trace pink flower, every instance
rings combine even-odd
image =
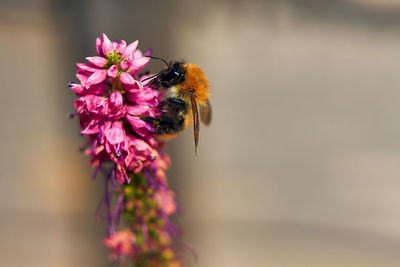
[[[138,50],[134,52],[133,59],[131,62],[130,66],[128,67],[129,69],[128,71],[132,73],[136,73],[141,69],[149,62],[150,58],[146,57],[145,58],[141,52],[141,51]]]
[[[125,158],[125,164],[128,170],[131,170],[137,173],[141,171],[143,167],[151,165],[152,160],[158,156],[158,153],[156,149],[151,147],[146,141],[142,139],[134,138],[132,136],[128,136],[126,146],[128,154]]]
[[[112,255],[113,258],[116,259],[122,256],[129,256],[133,258],[135,255],[134,245],[135,241],[135,236],[133,232],[129,229],[124,229],[104,239],[103,242],[105,245],[111,249]]]
[[[89,57],[86,58],[90,64],[82,64],[78,65],[79,70],[90,72],[91,76],[88,78],[90,87],[90,85],[99,83],[105,80],[106,77],[114,79],[120,74],[120,79],[122,83],[130,85],[135,84],[141,86],[141,84],[133,76],[149,62],[150,58],[143,56],[139,50],[136,50],[139,42],[135,41],[128,45],[127,45],[125,41],[117,42],[111,42],[107,36],[103,33],[102,39],[98,38],[96,40],[96,50],[99,56]]]
[[[175,193],[170,190],[161,189],[155,193],[155,199],[158,205],[164,213],[168,215],[168,216],[173,214],[176,212],[177,206],[174,197]]]
[[[140,91],[138,87],[135,88],[134,86],[130,87],[127,91],[127,98],[128,100],[143,106],[157,106],[160,102],[161,97],[162,99],[163,93],[161,90],[155,90],[150,87],[151,86],[144,85],[142,91],[141,89]],[[147,78],[148,76],[147,75],[141,77],[142,80]]]
[[[137,115],[141,115],[154,116],[154,112],[150,107],[146,106],[128,106],[127,109],[127,119],[136,133],[144,137],[150,134],[155,131],[154,130],[151,125],[150,125],[146,123],[138,117],[130,115],[132,114]]]
[[[103,83],[107,83],[110,79],[117,79],[118,77],[123,86],[127,89],[130,87],[138,88],[142,88],[141,83],[135,78],[135,74],[143,68],[149,62],[150,58],[146,57],[137,49],[138,41],[135,41],[128,45],[127,45],[125,41],[117,42],[111,42],[107,36],[103,34],[101,39],[99,38],[96,39],[96,50],[98,54],[97,56],[87,57],[86,58],[89,63],[80,63],[76,64],[79,71],[77,75],[80,75],[81,84],[79,87],[76,84],[70,85],[77,94],[82,94],[85,89],[93,91],[98,90],[97,86]],[[91,89],[91,87],[95,87],[97,89]]]
[[[122,125],[122,122],[117,120],[117,121],[112,122],[108,121],[102,125],[102,131],[103,131],[106,142],[105,141],[106,147],[106,151],[109,153],[113,152],[118,154],[122,153],[120,151],[121,145],[122,147],[125,143],[126,137],[125,131]]]
[[[106,94],[106,91],[108,87],[109,89],[109,85],[102,83],[88,87],[87,82],[88,76],[83,74],[79,71],[76,75],[80,82],[80,84],[74,83],[71,82],[69,85],[74,92],[79,96],[81,96],[89,94],[98,95],[102,95]]]

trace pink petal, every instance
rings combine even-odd
[[[153,147],[157,146],[158,142],[159,141],[154,140],[156,139],[154,138],[149,135],[147,135],[147,137],[145,139],[148,144],[149,142],[149,145]],[[154,129],[150,130],[149,129],[150,133],[154,132]]]
[[[107,90],[108,90],[110,86],[106,84],[102,83],[94,85],[93,85],[86,89],[85,90],[83,93],[86,94],[90,94],[94,95],[101,96],[105,95]]]
[[[138,48],[134,53],[134,58],[138,58],[143,57],[143,55],[141,51],[142,50],[138,50]]]
[[[107,71],[108,76],[113,79],[115,79],[117,77],[118,73],[118,69],[116,65],[112,65]]]
[[[85,85],[88,78],[88,76],[80,73],[77,73],[76,76],[78,78],[82,85]]]
[[[129,69],[129,72],[131,72],[135,73],[140,70],[149,62],[150,58],[146,57],[143,57],[135,59],[131,62],[131,65]]]
[[[115,50],[116,50],[116,52],[121,54],[121,56],[124,52],[126,48],[126,44],[127,45],[125,41],[123,39],[118,45]]]
[[[76,99],[73,104],[76,109],[77,109],[78,113],[84,113],[85,109],[83,108],[85,108],[85,104],[84,100],[80,99]]]
[[[88,135],[98,133],[99,131],[98,123],[95,121],[91,121],[86,128],[81,131],[82,134],[84,134]]]
[[[134,149],[141,150],[146,150],[151,149],[149,145],[144,141],[140,139],[135,139],[130,143],[136,148]]]
[[[145,128],[150,132],[152,133],[156,130],[149,124],[146,124]]]
[[[79,70],[89,72],[95,72],[99,70],[100,69],[96,68],[91,64],[81,63],[77,63],[76,65]]]
[[[152,49],[148,49],[144,54],[144,56],[147,56],[152,55],[153,51]]]
[[[127,116],[127,120],[129,121],[136,133],[142,136],[148,135],[149,133],[149,132],[146,128],[147,123],[140,119],[140,118],[132,116]]]
[[[115,121],[112,126],[104,131],[105,136],[110,144],[117,144],[125,141],[126,137],[125,131],[122,126],[122,123],[119,121]]]
[[[137,40],[133,42],[127,46],[122,56],[124,58],[126,58],[133,59],[134,55],[134,53],[138,45],[138,40]]]
[[[114,41],[112,42],[113,48],[114,52],[115,51],[118,45],[118,42]]]
[[[134,158],[135,158],[133,154],[134,153],[130,153],[128,150],[128,154],[125,157],[125,165],[128,166],[128,170],[130,167],[129,165],[132,163],[134,163]]]
[[[88,86],[101,83],[102,82],[106,79],[107,75],[107,71],[105,70],[99,70],[95,72],[87,79],[86,86]]]
[[[121,171],[118,170],[116,173],[116,177],[118,181],[120,184],[124,184],[125,183],[125,179],[123,173],[122,175]],[[122,250],[123,250],[121,246],[117,246],[118,248],[118,254],[123,254]],[[111,245],[108,245],[106,242],[105,245],[111,247]]]
[[[129,61],[127,59],[123,59],[120,63],[120,68],[123,70],[127,70],[129,66]]]
[[[134,94],[138,92],[140,92],[141,88],[138,84],[139,83],[137,80],[137,83],[133,85],[127,85],[123,84],[123,88],[128,92],[128,95],[127,95],[130,100],[131,101],[136,102],[136,100],[132,94]]]
[[[163,92],[161,92],[154,90],[144,90],[140,91],[129,91],[127,95],[129,100],[132,101],[134,101],[143,105],[150,105],[154,106],[158,104],[159,103],[159,99],[162,93]]]
[[[112,108],[110,114],[109,113],[108,118],[112,120],[117,120],[126,117],[126,107],[124,106],[120,106],[116,108],[114,107],[110,104],[111,108]]]
[[[143,88],[142,84],[138,81],[134,79],[131,75],[125,72],[122,72],[120,76],[120,80],[123,85],[128,85],[128,87],[127,86],[123,86],[125,90],[130,91],[133,89],[138,89],[142,90]],[[128,88],[129,87],[135,87],[133,88]]]
[[[113,147],[109,142],[105,141],[105,144],[104,144],[106,152],[109,154],[111,154],[113,150]],[[105,133],[105,131],[102,131],[102,133]],[[106,140],[105,136],[104,139]]]
[[[117,91],[115,91],[110,95],[109,100],[110,98],[110,103],[115,107],[119,107],[123,105],[123,97],[121,93]]]
[[[136,84],[136,80],[129,74],[125,72],[122,72],[120,76],[120,79],[121,83],[122,83],[130,85]]]
[[[128,120],[131,124],[134,129],[137,130],[137,129],[145,127],[146,123],[147,122],[145,122],[138,117],[132,116],[128,114],[127,118]]]
[[[102,51],[104,55],[106,55],[113,51],[113,45],[112,43],[106,35],[106,34],[103,33],[102,36]]]
[[[96,108],[95,112],[98,114],[100,114],[108,116],[110,114],[111,110],[109,103],[109,100],[108,99],[104,99],[104,101]]]
[[[103,68],[106,63],[107,63],[107,59],[103,57],[95,56],[93,57],[86,57],[87,60],[94,65],[98,67]]]
[[[102,52],[102,42],[100,38],[96,38],[96,49],[97,53],[99,56],[103,56],[104,54]]]
[[[104,152],[104,145],[97,145],[94,149],[90,149],[91,153],[95,154],[93,155],[97,155],[100,154],[103,150]]]
[[[138,115],[142,115],[149,110],[149,107],[147,106],[128,106],[127,111],[128,112],[131,114]]]
[[[101,106],[102,106],[106,99],[102,97],[94,95],[87,95],[77,99],[76,103],[80,105],[84,105],[86,108],[88,112],[97,112],[97,109]]]
[[[71,88],[75,93],[80,94],[84,91],[83,87],[80,85],[73,85]]]

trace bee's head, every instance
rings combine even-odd
[[[162,85],[167,87],[176,85],[184,81],[185,77],[185,73],[186,71],[182,62],[174,62],[169,65],[166,69],[160,72],[158,76]]]
[[[185,73],[186,71],[183,62],[175,61],[177,62],[171,62],[169,65],[165,59],[151,56],[146,56],[155,59],[160,60],[164,62],[166,66],[166,68],[152,77],[157,77],[154,81],[153,83],[157,82],[163,86],[168,87],[176,85],[184,81],[185,79]]]

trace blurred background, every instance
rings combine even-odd
[[[186,1],[182,0],[164,1],[67,1],[24,1],[2,0],[0,4],[0,76],[2,81],[0,103],[0,266],[109,266],[108,252],[101,243],[106,226],[93,215],[103,192],[103,180],[91,180],[92,170],[78,148],[85,142],[79,135],[78,121],[65,118],[73,109],[74,95],[66,85],[74,78],[76,62],[85,62],[84,57],[95,55],[95,38],[105,32],[111,39],[140,40],[140,49],[153,48],[155,55],[171,59],[183,59],[201,66],[209,78],[212,88],[213,121],[210,127],[201,127],[198,157],[194,155],[192,128],[167,145],[173,164],[168,174],[171,187],[176,191],[184,211],[177,218],[184,231],[183,240],[198,249],[199,261],[188,266],[270,267],[313,266],[400,266],[400,27],[400,2],[395,0],[352,0]],[[161,67],[160,62],[151,62],[150,69],[156,72]]]

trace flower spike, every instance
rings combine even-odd
[[[168,186],[165,172],[170,163],[169,157],[161,150],[166,144],[153,136],[154,128],[140,119],[144,116],[154,116],[158,114],[157,106],[162,100],[162,92],[140,82],[150,78],[137,74],[146,66],[150,59],[151,49],[143,55],[137,48],[139,41],[128,44],[124,41],[113,42],[103,33],[101,38],[97,38],[95,43],[97,55],[86,57],[87,63],[78,63],[76,76],[80,82],[71,82],[67,85],[78,95],[74,105],[81,129],[81,134],[86,136],[87,144],[82,149],[85,154],[90,157],[90,165],[95,168],[93,179],[101,172],[104,176],[104,197],[96,214],[107,219],[108,235],[102,242],[110,249],[111,260],[128,260],[137,266],[182,266],[182,261],[177,252],[176,240],[178,231],[176,226],[168,219],[178,210],[174,192]]]

